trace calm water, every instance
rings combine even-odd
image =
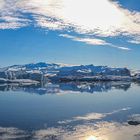
[[[79,83],[47,84],[44,86],[27,86],[21,87],[14,85],[0,85],[0,139],[5,140],[13,139],[18,140],[24,140],[28,139],[39,140],[140,140],[140,84],[136,83],[129,83],[113,82],[111,83]]]

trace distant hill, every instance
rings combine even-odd
[[[38,63],[33,63],[22,65],[17,65],[9,66],[4,68],[0,68],[0,78],[8,79],[12,80],[19,79],[29,79],[39,81],[44,80],[44,78],[45,78],[51,81],[76,81],[100,81],[109,81],[130,80],[134,79],[134,75],[132,79],[131,71],[129,69],[125,68],[116,68],[105,66],[95,66],[91,64],[92,65],[76,65],[78,66],[72,65],[60,64],[50,63],[40,62]],[[136,72],[135,77],[139,78],[139,74],[138,76]]]

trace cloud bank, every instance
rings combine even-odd
[[[125,36],[131,38],[125,41],[134,44],[139,44],[140,32],[140,12],[132,11],[127,10],[129,9],[124,9],[119,3],[111,0],[72,0],[19,0],[21,1],[15,0],[0,0],[0,29],[13,29],[20,28],[26,26],[32,25],[36,27],[44,28],[50,30],[58,30],[70,32],[76,32],[77,34],[81,34],[89,37],[84,39],[79,38],[75,39],[71,38],[73,40],[83,42],[94,45],[106,45],[118,48],[113,45],[107,44],[104,40],[98,39],[98,37],[109,38],[107,37]],[[119,49],[128,50],[126,47],[121,47]],[[94,40],[93,38],[90,36],[94,36]]]

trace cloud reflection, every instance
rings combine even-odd
[[[60,124],[55,127],[48,127],[44,129],[37,130],[33,130],[29,132],[13,127],[0,127],[0,139],[5,140],[13,139],[14,140],[20,139],[39,140],[73,140],[71,139],[78,140],[91,140],[96,138],[96,140],[117,140],[122,138],[125,140],[137,140],[134,138],[139,138],[139,132],[140,126],[132,126],[126,123],[127,122],[122,123],[113,121],[103,121],[103,118],[109,115],[123,111],[127,111],[131,108],[122,108],[109,113],[95,113],[89,114],[82,116],[74,117],[73,120],[78,122],[74,122],[72,126],[70,123],[72,122],[68,122],[66,125]],[[93,123],[92,120],[94,119],[98,120],[97,121]],[[82,123],[77,121],[82,120],[84,121]],[[125,135],[125,134],[129,134],[130,135]]]
[[[124,108],[112,111],[113,112],[105,113],[91,113],[85,114],[87,115],[73,117],[73,119],[71,120],[67,120],[57,122],[60,124],[67,124],[72,122],[81,121],[89,121],[96,120],[100,120],[108,116],[118,113],[123,111],[127,111],[131,109],[130,107],[125,107],[127,108]]]
[[[95,138],[98,140],[116,140],[120,139],[127,140],[139,140],[140,136],[139,129],[140,131],[140,126],[132,126],[124,123],[122,124],[118,122],[112,122],[102,121],[95,124],[91,123],[79,125],[79,124],[70,129],[63,127],[65,128],[60,127],[56,128],[49,128],[40,130],[36,130],[32,132],[31,131],[30,137],[28,136],[24,130],[22,130],[15,128],[9,129],[11,128],[2,128],[1,126],[0,133],[1,131],[5,134],[4,135],[0,135],[0,139],[5,140],[11,139],[15,140],[19,138],[20,139],[25,139],[44,140],[86,140],[90,140],[87,138]],[[10,136],[9,134],[10,132]]]
[[[3,140],[8,140],[13,139],[11,140],[20,139],[24,139],[29,137],[28,133],[26,133],[26,131],[18,129],[19,128],[10,127],[6,128],[4,127],[0,127],[0,139]]]

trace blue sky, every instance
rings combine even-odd
[[[82,2],[79,0],[35,0],[21,0],[20,2],[17,0],[9,1],[11,0],[0,0],[0,66],[4,66],[16,64],[22,64],[43,61],[51,63],[81,64],[107,65],[111,66],[120,67],[127,67],[131,68],[140,69],[139,60],[140,62],[140,7],[139,0],[122,0],[118,1],[104,0],[83,0]]]

